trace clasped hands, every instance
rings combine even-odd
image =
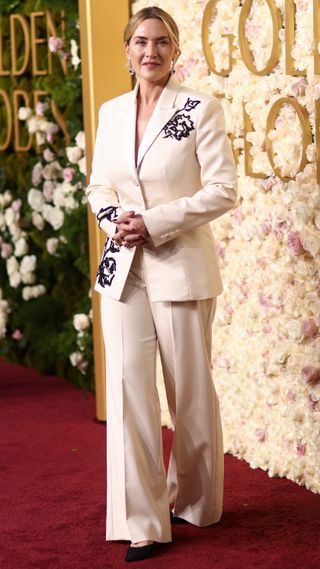
[[[123,245],[130,248],[132,247],[145,245],[149,240],[149,234],[147,228],[141,215],[137,214],[133,211],[126,211],[119,216],[114,222],[117,226],[117,230],[112,239],[119,245]]]

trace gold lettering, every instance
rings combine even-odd
[[[26,70],[29,61],[30,45],[29,29],[27,20],[24,16],[17,14],[10,14],[10,24],[11,46],[12,68],[12,74],[15,76],[22,75]],[[20,68],[21,69],[17,69],[17,45],[16,36],[17,30],[16,23],[19,23],[22,31],[24,40],[21,43],[22,46],[24,41],[24,56],[22,64]]]
[[[1,140],[0,145],[0,151],[6,150],[9,146],[12,134],[12,118],[11,111],[10,102],[9,98],[7,94],[4,90],[0,89],[0,97],[2,97],[4,104],[6,116],[7,128],[6,126],[7,131],[6,138],[5,136],[3,143]],[[0,131],[1,133],[5,132],[5,127],[4,129],[1,125]]]
[[[58,36],[57,30],[51,13],[46,11],[47,20],[47,24],[48,40],[50,36]],[[61,37],[65,37],[65,28],[64,15],[64,11],[61,11]],[[67,67],[67,61],[59,57],[59,59],[64,75],[67,75],[68,72]],[[52,54],[48,48],[48,51],[49,73],[52,74]]]
[[[272,71],[272,70],[278,62],[281,48],[281,43],[279,37],[279,32],[282,24],[280,11],[274,3],[274,0],[266,0],[271,16],[272,20],[273,36],[271,53],[268,61],[264,68],[259,71],[256,67],[254,61],[245,32],[245,24],[250,12],[253,0],[245,0],[241,9],[238,28],[239,44],[240,49],[243,60],[246,66],[253,74],[261,76],[266,75]]]
[[[319,100],[315,100],[315,121],[316,143],[316,154],[317,174],[317,183],[320,184],[320,102]]]
[[[267,176],[266,174],[253,172],[253,158],[250,151],[252,145],[247,139],[247,134],[254,131],[253,124],[250,117],[246,111],[245,107],[245,103],[243,103],[244,132],[244,155],[245,171],[245,175],[255,178],[266,178]]]
[[[286,74],[296,76],[306,76],[306,70],[297,70],[295,62],[291,54],[292,47],[294,46],[295,40],[295,18],[296,6],[294,0],[285,0],[285,43],[286,65]]]
[[[319,0],[313,0],[313,18],[314,48],[314,74],[319,76],[320,72],[320,58],[319,54],[320,34],[320,11]]]
[[[31,147],[32,143],[32,135],[30,134],[27,139],[27,143],[23,145],[20,140],[21,131],[19,127],[19,123],[18,112],[21,105],[20,100],[22,97],[23,101],[23,106],[30,107],[30,94],[23,90],[15,90],[13,93],[13,99],[14,121],[14,135],[15,139],[14,144],[14,150],[17,152],[25,151],[29,151]]]
[[[267,117],[266,134],[266,147],[270,163],[275,173],[281,180],[286,182],[292,179],[291,177],[283,176],[280,169],[275,165],[273,148],[272,143],[268,135],[271,130],[274,130],[276,121],[282,106],[288,104],[292,106],[296,112],[299,119],[302,131],[302,151],[301,160],[297,171],[295,175],[303,170],[308,161],[306,155],[306,149],[308,145],[312,143],[312,133],[307,110],[299,104],[293,97],[282,97],[275,102],[271,108]]]
[[[61,129],[64,135],[65,143],[66,146],[70,145],[71,138],[67,128],[67,124],[66,122],[65,115],[61,113],[56,104],[54,100],[52,100],[51,103],[51,110],[54,118]]]
[[[32,67],[33,75],[48,75],[48,69],[40,69],[38,66],[38,48],[44,44],[47,44],[47,38],[38,37],[38,24],[37,20],[45,17],[45,11],[39,12],[32,12],[30,16],[31,24],[31,35],[32,57]],[[43,55],[43,49],[42,52]]]
[[[2,16],[1,15],[0,24],[0,76],[6,76],[10,75],[10,70],[5,70],[4,68],[3,57],[4,53],[3,44],[3,39],[2,28],[6,27],[4,26],[3,25],[4,21],[4,17]]]
[[[202,23],[202,45],[205,58],[209,67],[211,71],[217,75],[224,76],[228,76],[232,69],[233,65],[233,40],[234,36],[231,34],[222,34],[220,37],[227,38],[228,42],[229,63],[227,69],[223,69],[219,71],[216,69],[215,64],[213,53],[209,40],[209,30],[210,26],[216,6],[217,0],[209,0],[205,8]]]

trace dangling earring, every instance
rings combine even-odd
[[[132,66],[131,59],[129,62],[129,72],[131,76],[133,76],[135,72]]]
[[[175,69],[175,62],[173,59],[172,64],[171,73],[172,75],[175,74],[176,70]]]

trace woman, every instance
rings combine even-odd
[[[131,542],[125,560],[132,561],[151,556],[157,543],[171,542],[171,523],[185,521],[201,527],[218,522],[222,512],[223,484],[223,448],[219,407],[211,376],[211,331],[217,296],[222,292],[222,287],[212,233],[208,223],[233,207],[236,197],[236,176],[231,150],[225,131],[221,106],[216,99],[179,85],[173,78],[174,66],[180,53],[177,25],[169,14],[155,6],[140,11],[130,19],[123,36],[131,74],[135,73],[137,81],[135,89],[102,105],[100,115],[91,177],[87,195],[100,227],[108,236],[97,276],[96,289],[102,293],[101,311],[107,365],[107,540],[127,540]],[[167,481],[163,462],[160,411],[155,372],[157,344],[159,347],[169,407],[175,431]]]

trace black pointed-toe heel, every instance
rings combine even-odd
[[[180,517],[174,515],[173,512],[170,512],[170,520],[171,524],[187,524],[190,523],[186,520]]]
[[[155,548],[155,543],[153,543],[145,546],[137,547],[135,547],[129,546],[125,559],[127,562],[131,562],[141,560],[148,558],[152,556]]]

